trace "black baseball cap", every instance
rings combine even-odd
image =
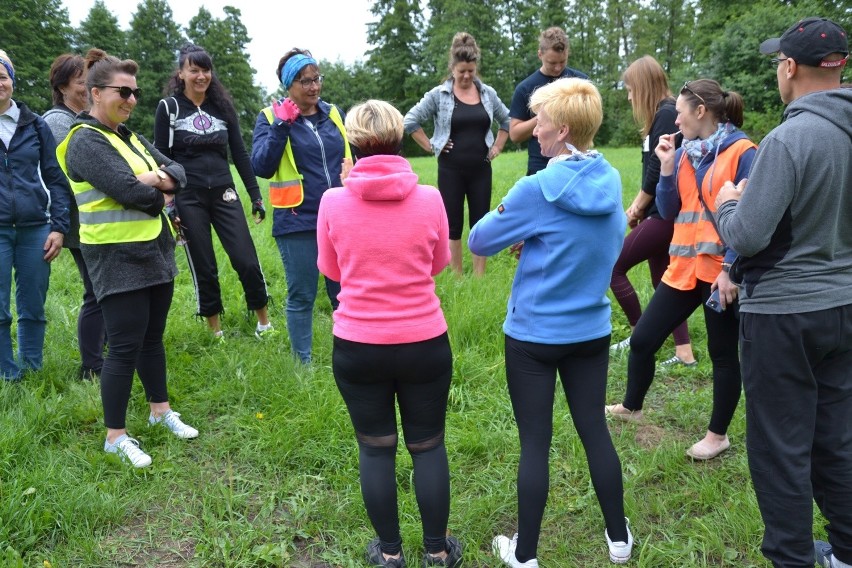
[[[760,52],[766,55],[782,52],[800,64],[814,67],[833,68],[844,66],[846,58],[835,61],[823,61],[830,54],[838,53],[848,56],[849,50],[848,36],[844,29],[836,23],[825,18],[811,17],[802,20],[787,29],[780,38],[771,38],[760,44]]]

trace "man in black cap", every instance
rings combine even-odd
[[[726,184],[718,193],[716,218],[722,240],[742,255],[731,271],[734,278],[741,275],[740,310],[741,363],[746,399],[747,445],[750,471],[765,529],[762,552],[776,567],[799,568],[818,566],[840,568],[852,567],[852,90],[839,88],[849,49],[847,33],[837,24],[822,18],[808,18],[793,25],[782,36],[761,43],[762,54],[773,54],[781,100],[787,105],[782,124],[769,133],[760,144],[747,184]],[[829,543],[812,541],[814,499],[828,520]]]

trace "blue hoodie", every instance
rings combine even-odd
[[[584,160],[571,159],[555,162],[536,174],[519,180],[496,209],[485,216],[471,229],[468,246],[473,254],[491,256],[510,245],[525,241],[508,302],[508,313],[503,327],[505,334],[517,340],[546,344],[572,344],[604,337],[611,333],[610,304],[607,294],[613,267],[622,247],[626,224],[622,203],[622,189],[619,173],[599,154]]]

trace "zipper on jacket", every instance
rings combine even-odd
[[[312,122],[303,118],[309,126],[314,134],[318,142],[320,148],[323,168],[327,181],[328,188],[332,188],[332,184],[329,171],[328,171],[326,155],[324,145],[316,127]]]

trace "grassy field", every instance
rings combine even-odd
[[[185,257],[178,250],[179,274],[166,337],[172,405],[202,433],[197,440],[183,441],[147,427],[148,412],[139,381],[135,381],[127,427],[154,459],[153,466],[138,472],[102,452],[104,433],[98,384],[77,381],[76,319],[82,288],[71,256],[64,252],[54,265],[48,304],[49,321],[44,369],[17,385],[0,385],[0,566],[36,567],[252,567],[259,566],[312,567],[363,566],[363,548],[373,535],[360,497],[355,438],[330,370],[332,310],[322,294],[315,313],[314,364],[308,369],[292,362],[285,332],[269,343],[256,341],[238,280],[220,251],[227,342],[214,345],[203,322],[194,317],[195,303]],[[762,526],[749,480],[744,443],[743,403],[731,427],[732,450],[711,463],[691,463],[683,452],[707,429],[712,390],[701,314],[689,320],[699,366],[658,375],[646,402],[646,422],[640,426],[611,423],[611,431],[623,465],[627,514],[637,540],[631,565],[649,567],[764,566],[759,550]],[[519,448],[505,383],[501,326],[516,261],[506,252],[490,261],[486,279],[440,274],[437,287],[448,322],[456,362],[446,431],[453,485],[450,529],[465,545],[466,567],[499,566],[489,549],[493,535],[515,531],[515,478]],[[557,400],[551,465],[551,490],[538,551],[541,566],[563,568],[609,566],[601,516],[589,479],[585,457],[563,399]],[[418,565],[422,550],[419,520],[411,483],[411,459],[401,449],[397,463],[404,545],[411,566]],[[267,222],[251,229],[274,300],[270,310],[273,322],[284,332],[284,271]],[[639,155],[636,149],[603,150],[622,175],[628,204],[639,185]],[[525,169],[526,154],[503,154],[495,163],[495,205]],[[609,401],[620,401],[625,389],[626,355],[611,358]],[[435,183],[435,161],[429,157],[411,160],[425,183]],[[622,312],[613,309],[613,340],[623,339],[630,332]],[[651,292],[645,264],[633,271],[645,304]],[[672,355],[671,339],[658,356]]]

